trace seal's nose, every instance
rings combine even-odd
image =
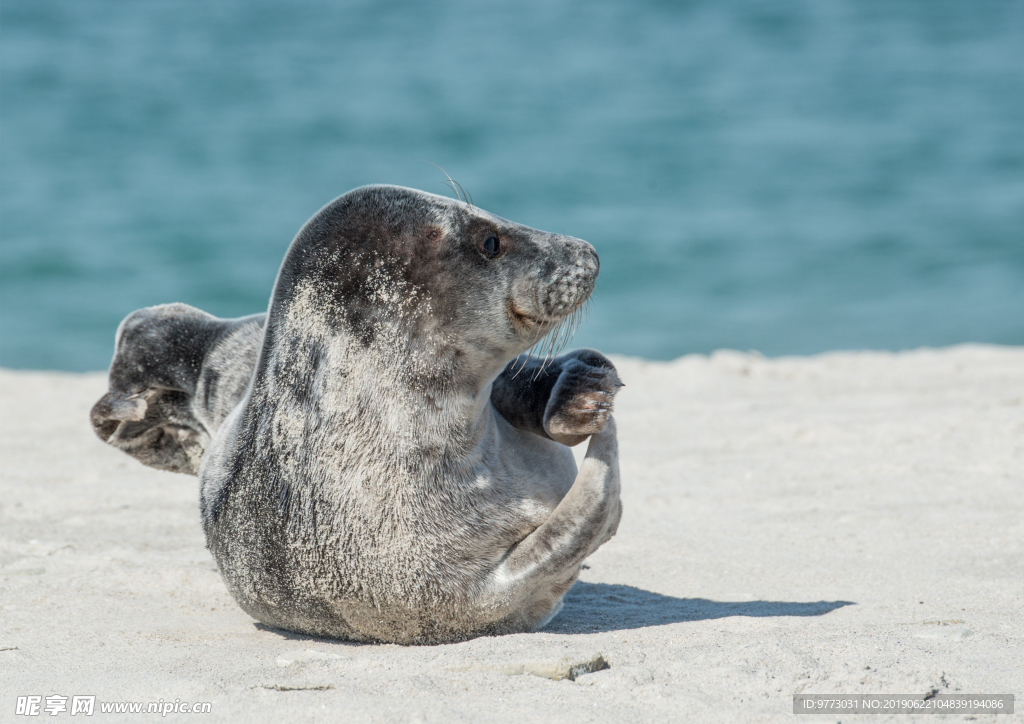
[[[584,247],[584,255],[586,258],[584,264],[588,269],[592,269],[592,273],[595,278],[598,276],[600,267],[600,261],[596,251],[592,245],[584,241],[580,241]]]
[[[555,255],[557,262],[549,266],[549,272],[544,280],[541,305],[545,314],[552,317],[559,317],[569,314],[585,302],[593,290],[599,270],[599,260],[596,252],[590,244],[582,240],[565,236],[560,236],[553,240],[553,246],[561,252]]]
[[[573,257],[570,265],[576,267],[577,272],[584,277],[589,277],[592,283],[599,274],[600,262],[596,251],[592,245],[585,241],[571,237],[564,237],[567,247],[571,252]]]

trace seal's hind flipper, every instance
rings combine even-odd
[[[203,451],[209,440],[208,432],[191,413],[191,397],[180,391],[152,388],[143,393],[130,395],[115,390],[104,395],[91,410],[90,418],[97,435],[107,443],[122,450],[147,465],[164,470],[196,475]]]
[[[93,407],[89,418],[98,437],[129,454],[148,466],[175,472],[197,475],[202,454],[219,424],[243,396],[252,373],[262,337],[264,314],[224,321],[185,304],[167,304],[132,312],[119,326],[109,376],[109,391]]]

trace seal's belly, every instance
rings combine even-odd
[[[299,540],[284,542],[280,536],[259,537],[257,531],[232,531],[232,544],[214,547],[218,567],[233,596],[248,614],[269,625],[314,635],[366,641],[378,640],[402,643],[436,643],[501,632],[501,623],[510,614],[503,602],[480,597],[483,583],[513,545],[527,536],[540,524],[545,505],[523,503],[508,508],[485,527],[475,523],[447,526],[445,535],[423,532],[418,540],[389,537],[379,548],[355,551],[339,542],[329,547],[310,546]],[[239,539],[247,539],[245,547],[238,546]]]
[[[408,482],[409,495],[370,497],[354,486],[311,498],[296,490],[283,506],[281,496],[269,495],[257,475],[236,477],[228,483],[224,507],[208,529],[208,540],[225,582],[244,610],[257,619],[274,626],[319,635],[358,640],[384,640],[409,643],[449,641],[497,630],[510,612],[480,596],[484,581],[512,548],[545,522],[571,487],[577,471],[571,451],[560,444],[513,428],[498,417],[473,463],[430,489],[418,489],[414,480]]]
[[[501,444],[497,452],[498,459],[489,472],[493,477],[495,487],[503,491],[510,504],[518,506],[521,517],[521,524],[527,528],[523,537],[540,525],[548,518],[571,487],[577,472],[574,458],[570,449],[563,445],[514,428],[498,417]],[[498,509],[501,504],[496,501],[494,513],[501,513]]]

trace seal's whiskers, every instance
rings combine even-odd
[[[464,202],[465,202],[473,206],[473,201],[471,196],[467,190],[458,182],[453,179],[450,180],[457,185],[462,192]]]
[[[530,358],[534,356],[533,351],[539,343],[542,351],[537,356],[543,361],[534,376],[535,380],[543,373],[553,359],[559,355],[568,345],[574,337],[582,320],[584,308],[580,306],[557,323],[555,327],[551,330],[530,349],[526,360],[516,373],[528,364]]]
[[[443,172],[447,179],[447,183],[442,184],[454,192],[458,200],[475,207],[472,197],[460,183],[456,181],[441,167],[437,164],[424,160],[425,163],[429,163]]]

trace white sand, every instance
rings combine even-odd
[[[624,387],[618,405],[625,514],[617,536],[593,556],[562,612],[545,631],[435,647],[353,645],[292,635],[259,627],[230,599],[204,546],[198,514],[196,478],[152,471],[94,438],[86,413],[105,387],[103,375],[0,372],[3,417],[0,530],[0,720],[12,718],[17,694],[96,694],[100,701],[210,701],[213,711],[201,721],[508,721],[792,721],[792,693],[1024,692],[1024,348],[968,347],[898,354],[850,353],[772,360],[732,352],[665,363],[618,359]],[[611,668],[569,681],[534,675],[561,671],[602,654]]]

